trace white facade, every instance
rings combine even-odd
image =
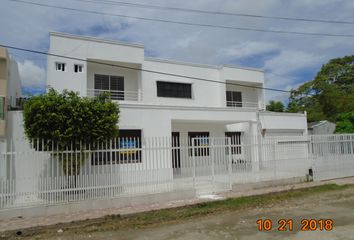
[[[243,131],[245,135],[256,135],[261,132],[259,127],[276,130],[295,132],[302,135],[307,134],[306,125],[306,118],[305,114],[275,115],[264,112],[264,72],[260,70],[233,66],[214,66],[188,63],[144,57],[144,47],[140,45],[60,33],[50,33],[50,46],[47,69],[48,85],[59,91],[66,89],[79,92],[81,96],[90,96],[99,91],[95,85],[95,74],[115,76],[124,78],[124,90],[116,93],[123,97],[119,100],[120,116],[119,125],[120,129],[140,129],[143,137],[156,136],[170,136],[172,131],[178,131],[181,137],[191,131],[198,131],[209,132],[211,137],[223,137],[226,131]],[[183,83],[191,85],[191,98],[159,97],[157,93],[157,81],[176,83]],[[241,92],[237,102],[227,102],[226,91]],[[75,64],[82,65],[82,72],[74,72]],[[65,63],[65,70],[57,70],[57,63]],[[69,58],[62,58],[56,55],[68,56]],[[268,123],[275,126],[266,127]]]

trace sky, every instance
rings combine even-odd
[[[265,71],[265,87],[290,90],[313,78],[323,65],[331,59],[354,54],[354,38],[315,36],[258,32],[184,25],[149,21],[105,15],[85,13],[44,7],[6,0],[0,0],[1,13],[0,18],[0,44],[9,45],[47,52],[49,47],[49,32],[55,31],[144,44],[146,56],[198,63],[219,65],[228,64],[259,68]],[[114,14],[196,23],[271,30],[341,34],[350,34],[354,32],[354,24],[340,24],[281,20],[222,15],[140,8],[112,3],[115,1],[191,9],[295,18],[304,18],[354,22],[354,1],[350,0],[196,0],[182,0],[178,1],[166,0],[107,0],[103,1],[91,0],[24,0],[27,1]],[[18,63],[24,92],[37,94],[45,91],[46,81],[46,56],[14,50],[9,51]],[[285,93],[266,91],[266,99],[286,101],[289,95]]]

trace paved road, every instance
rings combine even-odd
[[[341,191],[329,192],[319,194],[299,199],[292,199],[285,202],[281,205],[274,205],[263,208],[259,208],[226,213],[193,219],[182,223],[170,224],[149,227],[144,229],[132,229],[107,232],[100,232],[69,235],[64,233],[60,236],[56,235],[51,239],[140,239],[149,239],[158,240],[163,239],[204,240],[215,239],[219,240],[224,239],[308,239],[354,239],[354,188],[350,188]],[[333,230],[329,231],[324,230],[306,231],[301,231],[301,219],[333,219]],[[270,219],[273,223],[273,230],[268,232],[264,231],[258,231],[256,221],[259,219]],[[288,230],[281,232],[277,230],[279,219],[293,219],[293,231]]]

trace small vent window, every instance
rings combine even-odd
[[[74,64],[74,72],[79,73],[83,72],[83,65],[78,64]]]
[[[64,72],[66,68],[66,64],[64,63],[57,62],[56,65],[56,70],[59,71],[63,71]]]

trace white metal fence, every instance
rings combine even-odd
[[[314,180],[322,180],[354,176],[354,134],[343,134],[341,135],[315,135],[311,137],[310,151],[313,159]]]
[[[52,142],[43,140],[32,140],[31,145],[27,139],[20,139],[9,141],[6,147],[6,151],[0,151],[0,209],[13,208],[29,205],[52,204],[97,199],[172,191],[182,189],[196,189],[198,194],[228,190],[236,183],[246,183],[306,176],[313,169],[316,181],[333,177],[354,176],[354,151],[353,147],[354,135],[333,135],[320,137],[316,136],[309,137],[255,137],[249,138],[241,136],[216,138],[200,137],[188,139],[165,137],[137,138],[121,138],[103,142],[89,143],[81,142],[62,148]]]

